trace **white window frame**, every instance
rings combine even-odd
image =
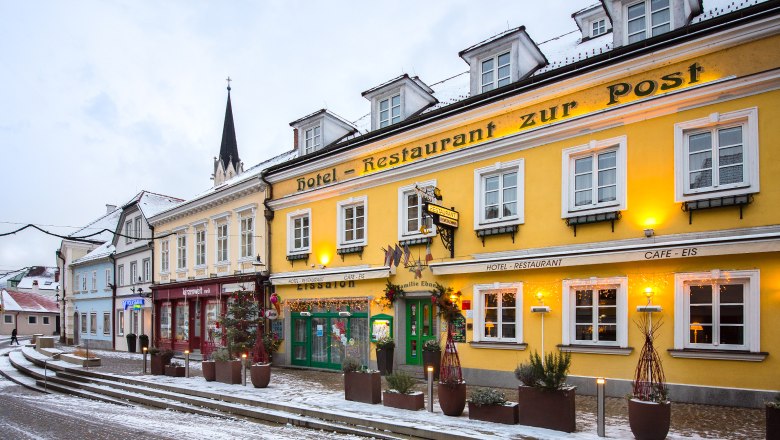
[[[182,231],[176,234],[176,238],[177,266],[176,264],[177,271],[187,271],[187,236],[186,232]]]
[[[322,127],[319,123],[302,129],[303,133],[303,137],[302,146],[303,154],[308,154],[314,152],[318,150],[322,147]]]
[[[725,113],[713,113],[706,117],[675,124],[674,129],[675,159],[675,201],[680,202],[697,200],[701,199],[757,193],[760,189],[759,180],[759,166],[758,107],[753,107]],[[687,144],[688,136],[692,133],[704,131],[708,129],[714,130],[742,124],[743,142],[743,182],[738,184],[719,185],[713,172],[713,187],[689,190],[689,158]]]
[[[88,292],[87,283],[87,279],[86,274],[83,273],[78,276],[80,276],[82,288],[82,292]]]
[[[404,186],[398,188],[398,240],[404,240],[413,238],[432,237],[436,235],[436,225],[431,224],[430,233],[425,235],[419,232],[419,228],[417,231],[407,231],[406,228],[408,224],[407,219],[407,212],[406,195],[414,192],[415,185],[420,188],[436,187],[437,183],[436,179],[420,182]],[[420,199],[420,213],[423,209],[422,207],[424,202]],[[422,214],[419,218],[422,219]]]
[[[42,316],[42,325],[51,325],[50,317],[48,316]]]
[[[134,236],[136,240],[140,240],[142,238],[141,217],[142,216],[136,216],[134,220]]]
[[[89,317],[90,321],[89,322],[89,326],[90,334],[95,335],[97,334],[97,313],[95,312],[90,312]]]
[[[4,323],[7,324],[13,324],[13,315],[9,314],[4,314]]]
[[[125,223],[125,244],[128,244],[132,242],[131,236],[132,237],[133,236],[132,231],[132,220],[127,220]]]
[[[505,86],[513,81],[512,74],[512,52],[510,47],[502,50],[494,52],[489,55],[478,60],[478,87],[479,93],[483,93]],[[484,63],[491,60],[492,60],[494,66],[492,70],[491,80],[490,83],[483,83],[483,77],[484,73],[483,68]],[[506,77],[498,77],[498,70],[504,66],[509,66],[509,75]],[[499,58],[505,55],[509,56],[509,64],[499,65]],[[507,80],[507,84],[499,86],[498,83],[504,80]]]
[[[143,280],[145,282],[150,282],[151,280],[151,262],[150,258],[147,258],[142,260],[142,264]]]
[[[116,313],[117,315],[116,320],[117,332],[117,336],[124,336],[124,310],[117,310]]]
[[[132,261],[134,262],[130,262],[129,267],[130,281],[129,285],[135,285],[138,281],[137,282],[138,276],[138,268],[137,261]]]
[[[498,162],[492,165],[474,170],[474,229],[477,230],[501,226],[524,224],[524,159],[518,159],[504,163]],[[486,220],[484,217],[485,205],[485,182],[486,178],[499,174],[503,174],[513,171],[517,173],[517,182],[516,189],[517,197],[516,201],[517,205],[517,215],[505,217],[501,216],[495,219]],[[500,196],[499,205],[503,205],[503,198]],[[503,185],[499,191],[502,194]]]
[[[226,264],[230,262],[229,239],[230,227],[229,222],[227,220],[216,223],[216,253],[215,260],[217,264]],[[222,257],[221,253],[223,253],[225,258],[220,258]],[[224,235],[222,235],[223,229],[224,227]]]
[[[73,275],[73,287],[74,293],[79,293],[80,291],[79,287],[80,283],[80,279],[79,274],[78,274],[74,272]]]
[[[195,228],[195,267],[200,268],[205,267],[207,262],[206,258],[207,252],[207,232],[205,227]]]
[[[82,312],[81,317],[81,334],[87,334],[88,332],[88,327],[87,314]]]
[[[573,345],[599,347],[613,347],[628,348],[628,277],[611,277],[609,278],[592,278],[563,280],[562,287],[562,344],[566,346]],[[613,287],[617,289],[616,308],[616,328],[617,334],[616,341],[583,341],[575,339],[576,300],[574,296],[577,289],[589,288],[594,290]]]
[[[170,256],[169,241],[170,240],[166,239],[161,241],[160,261],[161,267],[161,273],[166,274],[170,272]]]
[[[675,273],[674,348],[678,350],[686,349],[709,350],[713,351],[728,350],[747,351],[756,353],[760,351],[760,270],[747,270],[727,271],[714,270],[706,272],[686,273]],[[693,343],[689,342],[690,315],[689,310],[689,297],[686,286],[702,282],[709,283],[738,284],[744,284],[744,311],[745,315],[744,330],[744,336],[745,344],[741,346]],[[713,310],[713,322],[718,312]],[[713,309],[717,301],[713,297]],[[714,321],[713,326],[718,326]]]
[[[601,19],[596,19],[591,22],[591,39],[601,35],[605,34],[607,31],[606,18],[599,18]]]
[[[404,98],[400,90],[377,100],[377,124],[378,128],[383,128],[398,123],[404,119],[404,107],[403,102]],[[387,102],[388,108],[387,107],[388,119],[382,119],[382,103]],[[393,116],[393,109],[398,108],[398,116]],[[398,105],[393,105],[393,98],[398,98]]]
[[[28,324],[31,325],[37,325],[37,315],[28,315]]]
[[[106,335],[110,335],[111,333],[111,321],[110,323],[111,316],[110,312],[103,312],[103,334]]]
[[[117,287],[125,285],[124,280],[124,265],[118,265],[117,268]]]
[[[482,284],[474,285],[473,289],[474,327],[472,337],[474,342],[493,342],[519,344],[524,344],[523,325],[523,282],[515,282],[513,283],[502,283]],[[484,336],[484,316],[485,312],[484,301],[484,296],[486,292],[497,290],[511,290],[515,289],[515,330],[516,338],[488,337]],[[499,323],[496,323],[500,331],[502,323],[501,320],[501,306],[499,302],[498,315]]]
[[[107,269],[109,268],[105,269],[105,288],[108,289],[109,284],[112,284],[111,273],[111,269]]]
[[[255,245],[254,247],[255,235],[255,229],[256,225],[254,211],[252,209],[251,214],[245,215],[239,217],[240,242],[239,247],[239,260],[245,261],[254,259]],[[246,223],[248,222],[252,223],[247,227]]]
[[[310,252],[312,243],[312,217],[310,208],[305,208],[307,209],[297,210],[287,214],[287,255]],[[308,245],[297,248],[295,247],[294,224],[295,220],[308,216]]]
[[[338,248],[366,245],[368,233],[368,213],[367,196],[359,196],[337,202],[337,226]],[[346,240],[346,217],[345,213],[346,209],[359,207],[363,206],[363,239]]]
[[[91,291],[96,292],[97,290],[97,271],[95,270],[92,271],[91,284]]]
[[[669,21],[655,25],[652,23],[652,19],[651,0],[643,0],[625,4],[623,11],[625,19],[625,44],[632,44],[652,37],[654,28],[669,24],[669,29],[667,32],[673,30],[674,16],[673,0],[669,0],[667,8],[669,11]],[[645,5],[645,10],[643,18],[644,22],[644,27],[642,31],[644,37],[634,42],[630,42],[628,12],[629,8],[642,3]],[[639,35],[639,32],[634,33]]]
[[[627,210],[627,136],[616,137],[597,141],[593,140],[586,144],[564,149],[562,153],[562,219],[580,215]],[[616,151],[616,200],[602,203],[597,202],[579,207],[575,206],[574,187],[575,160],[584,156],[595,155],[611,150]],[[597,200],[597,189],[598,169],[593,173],[595,198]]]

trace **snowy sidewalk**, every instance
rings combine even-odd
[[[408,411],[344,400],[342,375],[338,372],[273,368],[271,385],[264,389],[254,389],[249,382],[246,387],[205,381],[201,376],[200,362],[190,361],[191,378],[175,378],[163,376],[142,376],[142,354],[94,350],[95,355],[101,357],[103,365],[89,370],[121,376],[129,376],[147,382],[244,398],[262,402],[270,402],[352,416],[378,422],[433,429],[449,433],[478,438],[599,439],[596,433],[595,398],[588,396],[577,396],[577,432],[569,434],[521,425],[505,425],[469,420],[467,409],[461,417],[449,417],[442,414],[434,395],[434,412],[420,411]],[[668,438],[675,439],[721,438],[735,439],[763,438],[763,411],[754,409],[717,407],[700,405],[674,404],[672,412],[672,429]],[[625,399],[609,398],[607,402],[607,424],[606,433],[608,438],[632,438],[628,423]],[[508,400],[516,400],[517,390],[506,389]],[[417,389],[424,392],[425,385],[421,382]]]

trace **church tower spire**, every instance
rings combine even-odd
[[[215,158],[214,167],[215,168],[213,177],[215,186],[222,184],[225,181],[243,172],[243,164],[240,160],[238,152],[232,109],[231,98],[230,94],[231,90],[230,82],[233,81],[228,77],[226,80],[228,83],[227,89],[228,93],[219,158]]]

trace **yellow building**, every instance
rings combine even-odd
[[[428,87],[420,78],[404,75],[363,93],[371,103],[371,116],[350,124],[325,109],[293,123],[300,157],[269,168],[262,177],[272,185],[271,280],[284,303],[285,360],[293,365],[338,368],[343,350],[332,336],[343,327],[366,364],[375,358],[369,339],[387,321],[396,340],[395,363],[401,368],[419,368],[424,341],[442,337],[442,326],[430,299],[436,282],[456,290],[465,321],[458,331],[458,348],[466,379],[470,384],[516,386],[512,370],[535,350],[573,352],[570,381],[589,394],[596,376],[607,376],[611,395],[627,395],[644,338],[635,322],[646,313],[663,322],[656,339],[674,401],[757,406],[780,386],[780,365],[773,354],[780,352],[780,335],[774,315],[780,313],[780,211],[780,132],[773,124],[780,116],[780,41],[778,1],[725,6],[718,1],[605,1],[572,15],[582,32],[537,45],[521,26],[461,51],[469,71]],[[388,281],[406,292],[391,305],[381,304]]]
[[[295,152],[291,151],[244,170],[238,152],[229,91],[220,154],[214,164],[214,187],[150,218],[150,224],[154,229],[154,306],[154,346],[176,350],[207,354],[222,342],[215,335],[219,318],[227,309],[227,302],[231,293],[242,289],[255,292],[263,299],[267,280],[266,222],[263,213],[267,187],[259,179],[260,173],[269,166],[295,157]]]

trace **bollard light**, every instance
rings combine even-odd
[[[190,351],[189,350],[185,350],[185,377],[188,378],[190,377],[190,373],[189,360]]]
[[[597,389],[597,433],[599,437],[605,437],[605,385],[606,381],[604,377],[600,377],[596,379]]]
[[[434,366],[428,366],[427,369],[428,376],[427,374],[428,396],[428,411],[433,413],[433,380]]]
[[[148,351],[147,347],[143,347],[142,349],[143,355],[143,367],[142,371],[144,375],[147,373],[147,351]]]
[[[242,358],[243,378],[243,385],[246,386],[246,366],[247,354],[245,353],[243,355],[242,353]]]

